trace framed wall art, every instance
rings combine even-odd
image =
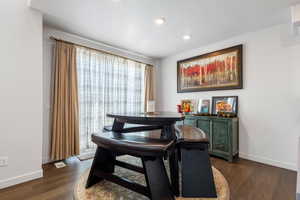
[[[218,90],[241,89],[243,88],[242,61],[242,54],[243,45],[238,45],[232,47],[201,55],[183,60],[177,62],[177,93],[190,92],[207,91]]]
[[[224,113],[228,113],[232,114],[237,115],[238,111],[238,97],[236,96],[222,96],[218,97],[212,97],[212,114]]]

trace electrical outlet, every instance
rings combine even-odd
[[[0,167],[3,167],[8,165],[8,157],[0,157]]]

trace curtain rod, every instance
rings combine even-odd
[[[125,59],[133,61],[141,64],[145,64],[148,65],[153,66],[152,64],[148,64],[137,60],[133,59],[123,56],[119,55],[106,51],[90,47],[83,45],[68,41],[56,38],[52,36],[50,36],[49,39],[57,41],[59,41],[69,44],[74,45],[80,47],[86,48],[92,50],[106,54],[119,57]]]

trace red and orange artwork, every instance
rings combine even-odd
[[[210,90],[221,89],[241,89],[241,66],[240,59],[241,53],[237,50],[227,52],[216,55],[216,53],[212,53],[212,55],[207,55],[204,57],[195,58],[188,60],[178,62],[178,75],[179,77],[178,82],[178,86],[179,92],[192,91]]]

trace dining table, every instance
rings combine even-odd
[[[149,131],[154,130],[161,129],[161,139],[168,140],[174,140],[175,142],[179,142],[178,135],[175,128],[176,123],[181,122],[185,119],[184,115],[180,113],[166,112],[156,112],[152,113],[108,113],[107,117],[114,118],[112,126],[103,128],[110,131],[122,133],[137,132]],[[180,172],[179,168],[180,160],[180,148],[175,148],[175,153],[170,154],[167,159],[169,163],[170,174],[171,184],[172,190],[175,196],[180,196]],[[208,189],[200,193],[208,197],[216,197],[215,186],[210,183],[214,182],[210,180],[213,179],[211,174],[209,174],[210,176],[206,178],[202,176],[200,181],[196,182],[192,179],[185,182],[193,188],[196,184],[201,182],[206,185],[204,181],[209,180],[209,187],[203,187]],[[198,189],[197,189],[191,193],[199,194]],[[206,167],[202,168],[199,166],[199,170],[208,168]],[[187,169],[188,165],[183,168]],[[177,146],[180,147],[180,145]],[[198,163],[200,165],[202,164]]]
[[[175,139],[176,135],[174,126],[177,121],[183,121],[185,117],[181,114],[179,113],[165,112],[157,112],[153,113],[109,113],[108,112],[107,117],[115,118],[111,130],[117,132],[127,132],[142,131],[154,129],[162,129],[162,138],[165,139]],[[143,126],[137,126],[126,128],[124,127],[126,123],[130,124],[141,125]]]

